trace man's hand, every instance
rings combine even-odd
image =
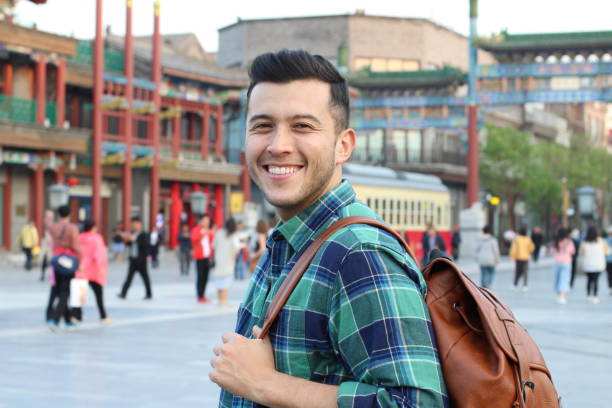
[[[210,362],[213,369],[209,376],[211,380],[231,393],[261,404],[265,398],[265,389],[271,384],[278,373],[275,368],[272,344],[267,336],[264,340],[250,339],[235,333],[224,333],[222,337],[222,344],[215,346],[213,351],[215,355]],[[256,338],[261,329],[255,325],[252,332]]]

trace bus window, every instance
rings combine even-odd
[[[439,227],[442,223],[442,210],[441,206],[437,206],[437,216],[436,223]]]
[[[410,225],[413,226],[415,225],[415,202],[411,200],[410,203]]]
[[[408,202],[409,201],[405,200],[403,202],[403,223],[405,227],[407,226],[408,222]]]
[[[378,210],[379,206],[378,199],[375,199],[374,202],[374,208],[373,208],[376,213],[378,214]]]
[[[368,197],[366,202],[367,206],[371,208],[371,198]]]
[[[417,204],[417,225],[421,225],[421,201],[418,201]]]
[[[384,221],[387,221],[386,203],[386,199],[382,199],[382,203],[381,216]]]
[[[396,209],[397,207],[396,216],[396,223],[399,227],[402,223],[402,218],[401,220],[402,210],[401,206],[402,202],[399,200],[397,200],[396,203]]]
[[[389,223],[392,224],[394,223],[394,214],[395,216],[394,209],[394,200],[390,199],[392,200],[389,200],[389,211],[388,215]]]
[[[430,202],[430,206],[429,211],[430,212],[429,216],[431,224],[434,225],[435,219],[434,220],[435,210],[435,206],[434,202]]]

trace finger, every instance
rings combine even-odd
[[[216,368],[218,364],[220,358],[216,356],[211,358],[210,362],[209,362],[212,368]]]
[[[213,352],[215,356],[219,356],[221,354],[222,350],[222,345],[217,345],[213,347]]]
[[[262,330],[263,329],[256,325],[252,327],[252,333],[254,337],[255,338],[259,338],[260,333],[261,335]]]
[[[240,336],[235,333],[231,332],[226,332],[222,334],[222,339],[223,343],[228,343],[230,342],[238,336]]]

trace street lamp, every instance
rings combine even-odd
[[[56,184],[49,186],[47,190],[49,194],[49,199],[51,209],[56,209],[60,207],[68,204],[70,195],[69,191],[69,187],[63,184]]]
[[[207,195],[200,191],[194,191],[190,193],[189,198],[191,206],[192,213],[195,214],[201,215],[205,214],[206,210]]]

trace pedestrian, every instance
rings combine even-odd
[[[149,254],[149,245],[150,239],[148,234],[143,230],[142,222],[138,216],[131,219],[131,232],[123,234],[128,250],[129,257],[128,272],[126,279],[118,296],[121,299],[125,299],[135,273],[139,273],[143,281],[145,288],[145,295],[144,300],[152,300],[152,293],[151,284],[149,275],[147,261]]]
[[[180,267],[180,272],[181,276],[188,276],[191,262],[192,252],[191,235],[188,224],[183,223],[179,232],[178,239],[179,246],[177,254],[179,259]]]
[[[609,293],[612,297],[612,226],[609,226],[607,232],[606,243],[609,249],[610,249],[609,253],[606,257],[606,266],[608,282]]]
[[[159,253],[161,241],[161,237],[160,232],[155,225],[149,235],[150,240],[149,251],[151,259],[151,265],[153,269],[158,268],[159,264]]]
[[[514,288],[518,289],[519,280],[523,277],[523,284],[522,289],[525,293],[528,289],[528,264],[530,256],[534,252],[535,247],[531,239],[527,235],[527,231],[526,227],[521,227],[518,232],[518,235],[512,242],[510,250],[510,256],[515,262],[515,267]]]
[[[580,254],[583,260],[583,269],[587,276],[587,298],[589,302],[595,304],[599,303],[598,292],[598,282],[600,274],[606,267],[606,257],[610,251],[606,243],[602,238],[598,236],[597,230],[595,226],[591,225],[587,229],[585,238],[580,247]]]
[[[493,282],[496,267],[500,261],[500,255],[499,244],[496,238],[491,235],[491,228],[487,224],[483,229],[483,234],[478,243],[476,249],[476,259],[481,271],[481,287],[490,289]]]
[[[29,220],[22,228],[20,234],[20,243],[25,256],[24,270],[29,271],[32,269],[33,257],[37,251],[36,247],[39,248],[39,236],[38,231],[35,225],[33,220]]]
[[[83,224],[83,231],[79,237],[82,254],[81,259],[81,266],[75,277],[86,280],[93,291],[95,296],[100,318],[101,324],[109,324],[113,321],[108,317],[104,306],[103,289],[107,282],[107,272],[108,268],[107,251],[103,238],[98,232],[94,219],[86,219]],[[82,308],[73,308],[73,317],[79,324],[82,320]]]
[[[367,225],[352,225],[336,232],[318,251],[264,340],[256,340],[268,306],[293,264],[310,242],[338,219],[357,214],[379,219],[375,212],[357,200],[352,186],[342,178],[342,164],[348,161],[355,144],[355,131],[348,128],[348,91],[346,82],[327,59],[301,51],[283,51],[256,57],[250,67],[251,82],[247,96],[245,153],[249,172],[269,203],[273,205],[281,219],[268,241],[269,249],[263,252],[238,315],[236,333],[223,334],[222,344],[215,347],[210,378],[222,388],[219,407],[293,406],[312,407],[402,406],[438,408],[449,404],[427,308],[424,300],[426,284],[415,263],[396,239],[383,230]]]
[[[533,230],[531,235],[531,239],[534,244],[534,251],[532,255],[532,259],[536,264],[538,262],[541,248],[544,239],[543,235],[542,230],[539,226],[535,226]]]
[[[268,223],[265,219],[261,219],[257,222],[255,232],[252,236],[250,245],[249,256],[250,267],[249,268],[250,273],[252,274],[261,257],[266,250],[266,242],[270,228]]]
[[[199,224],[194,227],[191,233],[192,250],[193,258],[196,262],[196,289],[197,301],[200,303],[206,303],[210,301],[205,297],[207,284],[208,283],[209,273],[214,257],[212,244],[215,236],[214,232],[211,228],[211,219],[209,215],[205,214],[200,219]]]
[[[214,267],[211,272],[214,284],[217,289],[218,295],[219,306],[224,307],[229,306],[228,299],[229,289],[232,283],[235,267],[236,258],[242,245],[238,234],[236,233],[237,229],[235,220],[231,217],[226,220],[224,228],[218,231],[215,235],[213,243],[213,249],[215,258]]]
[[[437,232],[432,224],[428,224],[422,238],[423,257],[422,261],[422,265],[425,266],[429,261],[429,254],[433,249],[437,249],[441,251],[446,254],[446,245],[440,234]]]
[[[568,230],[562,227],[557,232],[555,239],[551,248],[551,252],[554,260],[553,269],[555,273],[555,290],[557,294],[557,302],[561,304],[567,304],[566,294],[569,289],[569,285],[571,276],[571,269],[572,257],[577,252],[573,242],[569,237]]]
[[[248,243],[248,232],[245,228],[243,222],[239,220],[236,221],[237,227],[236,234],[238,237],[240,244],[240,248],[236,257],[235,268],[235,273],[234,275],[236,280],[243,280],[247,277],[249,270],[248,261],[249,253],[247,245]]]
[[[451,241],[452,255],[453,258],[456,262],[459,258],[459,251],[461,242],[461,238],[460,229],[459,225],[455,224],[453,230]]]
[[[55,288],[51,290],[48,308],[48,325],[50,329],[54,331],[59,327],[60,319],[63,318],[65,327],[70,328],[74,327],[74,323],[71,320],[71,315],[68,303],[70,292],[70,282],[78,269],[78,265],[81,255],[78,227],[70,221],[70,207],[66,205],[58,207],[57,213],[59,218],[58,222],[53,222],[52,214],[45,217],[46,226],[52,238],[53,256],[51,264],[53,269],[52,278]]]
[[[164,209],[160,209],[157,214],[156,219],[155,226],[158,233],[158,238],[160,247],[161,245],[162,247],[165,241],[165,224],[166,224],[165,220]]]
[[[112,243],[111,250],[113,257],[113,261],[121,261],[123,254],[125,250],[125,244],[123,234],[119,226],[116,226],[113,231]]]
[[[52,256],[52,238],[50,233],[46,227],[44,227],[43,236],[41,242],[41,255],[42,259],[41,264],[41,271],[40,282],[44,281],[47,269],[50,263]]]
[[[577,249],[572,257],[571,272],[570,285],[570,289],[574,288],[573,287],[577,269],[577,260],[579,252],[577,248],[580,248],[581,239],[580,232],[577,228],[573,228],[570,234],[570,237],[576,249]]]

